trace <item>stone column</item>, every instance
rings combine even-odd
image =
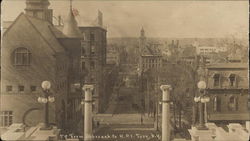
[[[84,109],[84,141],[91,141],[92,139],[92,92],[94,87],[92,86],[94,85],[84,85],[83,88],[85,94]]]
[[[170,135],[171,137],[170,130],[170,94],[171,86],[169,85],[161,85],[161,87],[160,87],[163,92],[162,101],[162,141],[170,141]]]

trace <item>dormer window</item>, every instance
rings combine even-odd
[[[14,50],[13,55],[13,62],[15,66],[25,66],[30,65],[31,59],[31,55],[30,51],[26,48],[20,47],[22,48],[16,48],[18,49]]]
[[[214,83],[214,87],[219,87],[220,85],[220,74],[217,73],[213,75]]]
[[[230,74],[228,78],[229,80],[229,86],[231,87],[235,87],[236,85],[236,75],[234,74]]]

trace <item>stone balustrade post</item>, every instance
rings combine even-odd
[[[91,141],[93,136],[92,129],[92,101],[93,103],[92,98],[92,92],[94,88],[94,86],[92,85],[84,85],[83,88],[85,94],[84,109],[84,141]]]
[[[161,89],[163,93],[162,100],[162,141],[170,141],[171,132],[170,131],[170,90],[172,89],[170,85],[161,85],[160,88]]]

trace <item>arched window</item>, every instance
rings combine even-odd
[[[221,101],[219,97],[215,96],[213,102],[213,109],[215,112],[219,112],[221,109]]]
[[[234,74],[230,74],[228,78],[229,80],[229,86],[231,87],[235,87],[236,85],[236,75]]]
[[[236,111],[237,110],[238,102],[237,97],[231,96],[229,99],[228,103],[228,107],[229,111]]]
[[[220,74],[217,73],[213,75],[214,83],[214,87],[219,87],[220,85]]]
[[[17,66],[23,66],[30,65],[31,59],[31,55],[30,51],[26,48],[20,47],[22,48],[16,48],[18,49],[14,50],[13,57],[13,62],[14,60],[13,64]]]

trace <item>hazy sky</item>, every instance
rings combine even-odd
[[[103,12],[104,23],[108,29],[108,37],[138,37],[141,27],[143,26],[146,32],[146,36],[153,37],[224,37],[230,34],[238,33],[243,31],[248,32],[248,1],[110,1],[93,1],[73,0],[73,8],[77,8],[81,16],[77,18],[80,25],[84,25],[92,23],[96,18],[98,9]],[[14,20],[20,13],[24,11],[25,5],[25,0],[5,0],[2,4],[3,20]],[[51,4],[50,6],[54,11],[54,16],[62,15],[64,17],[69,12],[69,0],[50,0]]]

